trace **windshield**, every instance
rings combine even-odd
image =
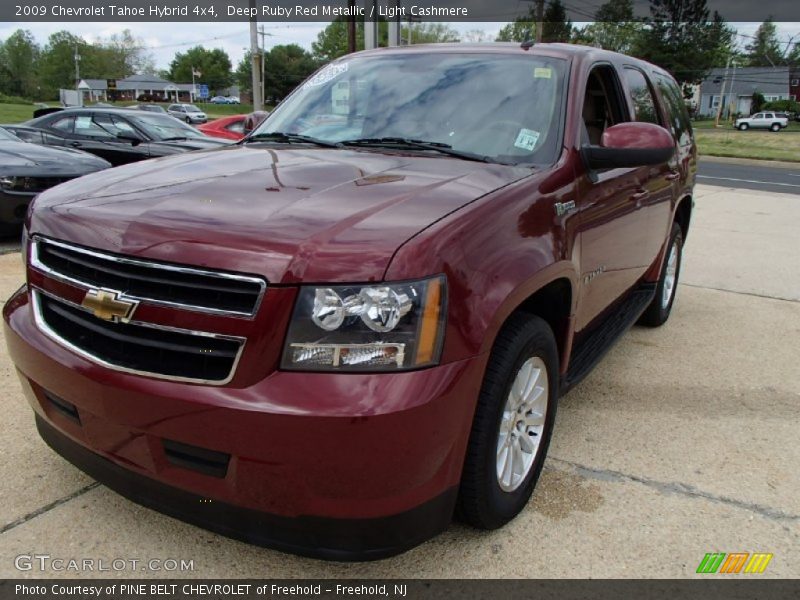
[[[0,126],[0,140],[11,141],[15,141],[17,142],[22,141],[17,137]]]
[[[187,112],[202,112],[199,108],[194,105],[185,105],[185,108]]]
[[[262,136],[274,132],[301,135],[332,142],[387,138],[401,138],[445,145],[456,151],[482,156],[501,162],[528,163],[551,163],[556,157],[566,61],[533,55],[442,53],[396,54],[345,59],[329,64],[309,79],[278,107],[253,134]]]
[[[205,137],[201,132],[168,115],[146,112],[136,115],[126,115],[126,117],[132,121],[147,133],[149,137],[155,140],[163,140],[173,138],[190,138]]]

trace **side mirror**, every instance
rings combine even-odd
[[[593,170],[613,168],[622,168],[661,164],[667,162],[675,152],[675,142],[671,134],[664,128],[655,124],[639,122],[628,122],[615,125],[605,130],[599,146],[591,145],[584,146],[581,150],[586,166]]]
[[[137,136],[133,134],[118,133],[116,137],[120,140],[130,142],[132,146],[136,146],[140,144],[142,140]]]

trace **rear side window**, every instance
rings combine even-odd
[[[691,138],[692,130],[687,108],[678,85],[672,79],[659,74],[655,74],[656,84],[663,99],[666,105],[668,116],[668,126],[671,130],[681,146],[691,144]]]
[[[646,122],[661,125],[656,106],[652,89],[645,76],[642,72],[637,69],[631,68],[625,68],[625,77],[631,96],[633,103],[635,116],[635,120],[641,122]]]
[[[74,116],[67,116],[58,119],[53,122],[50,126],[52,128],[65,133],[73,133]]]

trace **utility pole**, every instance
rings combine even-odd
[[[732,120],[734,110],[738,110],[738,98],[734,90],[735,88],[735,84],[736,70],[737,64],[735,60],[733,62],[733,68],[730,89],[731,100],[728,104],[728,111],[726,116],[726,120]]]
[[[542,43],[543,37],[543,30],[544,8],[544,0],[536,0],[536,21],[535,42],[538,44]]]
[[[725,72],[721,88],[721,92],[716,115],[715,120],[715,127],[719,127],[719,123],[722,111],[725,94],[725,88],[727,83],[728,73],[730,65],[731,59],[729,55],[726,65]]]
[[[250,29],[250,39],[252,82],[252,87],[253,105],[254,111],[263,111],[262,81],[260,80],[261,72],[261,58],[258,42],[258,28],[256,14],[256,4],[255,0],[249,0],[249,6],[251,10]]]
[[[80,89],[80,74],[79,63],[81,59],[78,48],[78,46],[76,43],[74,52],[75,72],[75,87],[78,98],[79,106],[83,107],[83,100],[82,93]]]
[[[350,15],[347,22],[348,32],[348,53],[354,53],[356,50],[356,0],[349,0],[348,3],[349,11]]]
[[[265,102],[266,101],[265,94],[265,37],[272,34],[265,33],[263,24],[259,29],[259,35],[261,39],[261,52],[260,56],[261,68],[261,81],[262,101]]]

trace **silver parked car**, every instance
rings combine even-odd
[[[749,117],[735,119],[734,127],[742,131],[752,128],[768,129],[774,132],[776,132],[788,126],[788,119],[783,113],[761,112]]]
[[[168,114],[185,122],[191,124],[197,124],[206,123],[208,120],[207,115],[197,107],[191,104],[171,104],[167,110]]]

